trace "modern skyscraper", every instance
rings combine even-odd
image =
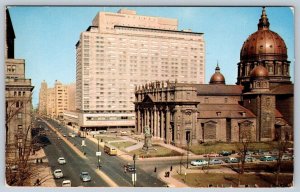
[[[80,127],[129,128],[133,128],[135,123],[134,106],[134,91],[136,86],[152,81],[176,81],[186,83],[204,83],[205,73],[205,45],[203,33],[196,33],[189,30],[178,31],[178,23],[177,19],[166,18],[137,15],[135,11],[131,10],[121,9],[118,13],[102,12],[98,13],[87,30],[81,33],[80,38],[76,46],[76,108],[79,113],[78,119],[80,119],[78,123]]]

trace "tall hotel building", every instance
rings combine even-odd
[[[118,13],[104,12],[99,12],[93,20],[91,25],[85,31],[80,34],[80,38],[76,45],[76,112],[65,113],[66,121],[77,122],[80,128],[100,128],[104,129],[111,128],[134,128],[135,124],[134,101],[134,96],[135,87],[153,81],[175,81],[185,83],[204,83],[205,73],[205,45],[203,33],[196,33],[189,30],[178,31],[178,19],[156,17],[137,15],[135,11],[131,10],[121,9]]]

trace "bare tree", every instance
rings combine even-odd
[[[24,124],[24,129],[22,126],[22,130],[18,130],[14,133],[13,128],[10,123],[13,122],[18,114],[21,114],[21,117],[26,117],[26,115],[32,116],[32,112],[31,99],[32,94],[25,100],[12,100],[9,98],[7,98],[6,105],[6,120],[5,124],[6,130],[6,144],[5,148],[6,156],[6,181],[8,185],[15,186],[22,186],[30,184],[30,181],[32,173],[32,166],[29,160],[30,154],[32,150],[31,129],[31,121]],[[15,138],[10,140],[11,137]],[[26,107],[30,107],[31,109],[27,108]],[[13,140],[13,142],[10,141]]]
[[[237,164],[240,165],[241,163],[241,167],[239,166],[238,172],[239,176],[238,181],[239,179],[239,186],[240,184],[240,177],[243,173],[244,174],[245,163],[245,159],[248,151],[250,147],[252,140],[252,136],[251,131],[245,128],[240,128],[239,137],[239,142],[236,143],[236,148],[237,148],[240,159],[239,163]]]
[[[279,186],[279,177],[281,170],[282,161],[282,157],[284,153],[291,144],[289,141],[289,139],[288,134],[285,134],[283,140],[281,136],[276,142],[275,140],[274,145],[273,147],[278,151],[277,158],[276,169],[277,167],[276,174],[276,186]]]

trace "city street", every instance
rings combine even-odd
[[[87,183],[82,183],[79,179],[79,175],[81,170],[85,169],[91,174],[92,178],[99,177],[94,173],[97,168],[98,163],[98,159],[96,156],[96,152],[98,147],[95,143],[90,141],[89,139],[85,139],[85,147],[81,146],[83,138],[75,137],[68,137],[68,133],[73,130],[64,126],[63,126],[52,120],[47,120],[50,124],[63,134],[67,135],[67,139],[81,151],[86,153],[87,160],[84,160],[81,158],[70,149],[70,147],[53,132],[49,128],[50,135],[49,135],[52,145],[47,146],[45,150],[47,157],[49,154],[49,159],[51,167],[53,166],[52,170],[58,167],[57,158],[61,156],[66,157],[67,164],[60,167],[69,166],[72,171],[69,172],[74,172],[74,175],[71,173],[72,182],[75,182],[74,186],[107,186],[103,181]],[[132,181],[132,176],[130,172],[124,172],[124,167],[122,167],[128,163],[134,164],[132,162],[127,162],[120,158],[115,156],[110,156],[103,152],[103,150],[100,146],[101,155],[100,159],[101,169],[104,173],[120,186],[124,187],[128,186],[129,187],[133,186]],[[158,179],[156,175],[151,174],[147,173],[137,161],[137,180],[136,187],[160,187],[165,185],[165,183]],[[71,169],[73,167],[80,167],[80,170],[76,171]],[[169,164],[169,161],[164,163]],[[47,126],[44,123],[43,126]],[[66,173],[69,174],[68,170]],[[69,159],[71,159],[71,163]]]

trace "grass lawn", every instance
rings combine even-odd
[[[150,150],[148,153],[148,155],[144,150],[140,149],[136,150],[130,152],[131,155],[135,154],[145,158],[150,157],[157,157],[174,156],[179,156],[182,154],[178,152],[161,146],[159,145],[153,145],[153,148],[156,150]]]
[[[123,141],[125,142],[113,142],[109,144],[113,146],[114,146],[119,149],[122,150],[130,146],[135,145],[135,143],[133,142],[127,141]]]
[[[190,151],[191,151],[196,154],[216,153],[218,153],[222,151],[222,150],[231,152],[233,150],[238,151],[237,144],[238,143],[234,143],[216,142],[209,142],[205,143],[196,145],[193,145],[189,147]],[[275,148],[273,147],[275,144],[271,142],[259,142],[261,143],[256,142],[254,143],[249,144],[249,149],[252,150],[271,150]]]
[[[213,173],[208,173],[191,173],[186,175],[186,184],[192,187],[209,187],[207,186],[211,185],[214,187],[220,186],[228,187],[232,186],[233,187],[237,187],[239,182],[239,175],[237,174],[214,173]],[[275,185],[276,178],[275,174],[244,174],[240,176],[240,184],[243,185],[249,185],[253,187],[255,184],[259,187],[270,187]],[[286,185],[287,185],[293,181],[293,177],[290,175],[280,175],[279,179],[279,183]],[[185,182],[185,175],[176,175],[175,178],[184,182]]]
[[[96,137],[93,137],[97,139],[98,137],[101,143],[101,141],[102,139],[102,142],[106,142],[118,140],[123,140],[123,139],[119,137],[105,136],[101,136],[103,135],[99,136],[94,136]]]

